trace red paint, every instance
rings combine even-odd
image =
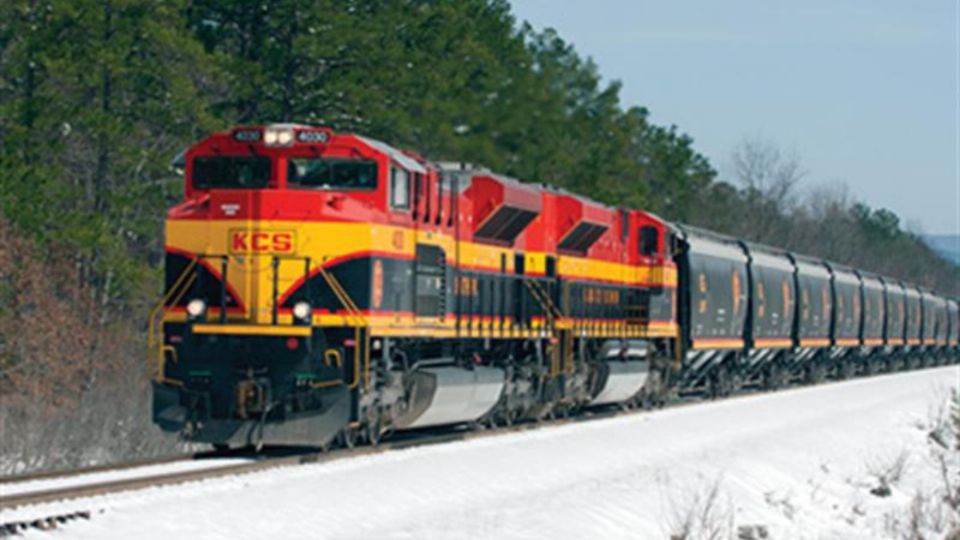
[[[353,135],[335,133],[326,128],[294,126],[295,143],[285,147],[269,147],[259,141],[239,140],[234,136],[242,129],[262,132],[263,126],[245,126],[232,131],[215,134],[191,147],[186,155],[186,177],[191,178],[193,157],[214,155],[265,156],[272,159],[271,180],[266,189],[252,190],[234,189],[196,190],[187,182],[184,201],[169,211],[167,219],[203,222],[210,220],[236,220],[239,228],[232,230],[228,243],[231,253],[297,253],[298,243],[295,231],[241,230],[241,223],[262,221],[289,222],[294,230],[299,223],[348,222],[398,226],[419,235],[430,233],[454,235],[461,241],[484,242],[473,233],[502,206],[537,212],[537,217],[512,241],[485,241],[514,251],[546,253],[558,258],[573,255],[558,253],[558,245],[580,222],[602,226],[603,233],[578,257],[652,268],[674,268],[667,246],[668,227],[660,217],[641,211],[608,207],[583,196],[508,179],[480,170],[462,175],[457,191],[452,194],[452,182],[441,183],[439,168],[413,152],[401,151],[407,158],[393,156]],[[316,189],[296,189],[286,184],[287,160],[319,156],[373,160],[378,164],[377,189],[356,191],[331,191]],[[413,160],[427,171],[421,175],[410,174],[409,209],[394,209],[390,204],[390,169]],[[411,260],[414,247],[405,242],[408,232],[396,231],[389,240],[393,249],[410,253],[354,252],[323,263],[326,268],[359,257],[379,256]],[[639,230],[647,225],[657,230],[658,250],[654,255],[639,255]],[[472,260],[459,260],[461,269],[500,272],[499,262],[489,267]],[[382,301],[382,287],[378,297],[377,272],[374,267],[371,304],[378,307]],[[280,305],[305,281],[303,276],[280,296]],[[322,253],[322,239],[310,238],[301,242]],[[622,283],[615,274],[606,279],[584,280],[596,283]],[[457,262],[452,249],[446,255],[451,266]],[[454,207],[458,210],[456,219],[450,219]],[[307,278],[317,274],[314,269]],[[528,269],[526,275],[536,275]]]

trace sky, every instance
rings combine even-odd
[[[510,0],[516,17],[538,29],[553,28],[582,55],[592,57],[606,80],[621,80],[623,105],[647,106],[655,124],[675,125],[693,138],[695,147],[728,179],[732,151],[745,140],[763,140],[798,158],[806,172],[798,194],[827,185],[846,184],[851,196],[873,207],[894,210],[909,229],[928,234],[960,234],[960,36],[960,0],[806,0],[799,2],[760,0]]]

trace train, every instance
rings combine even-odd
[[[206,137],[179,156],[184,178],[184,198],[168,211],[165,222],[165,289],[150,320],[153,420],[159,428],[216,448],[375,444],[394,433],[451,426],[471,429],[566,416],[594,408],[655,407],[690,393],[722,398],[746,388],[776,389],[791,384],[958,362],[959,301],[893,278],[668,221],[644,210],[611,207],[557,187],[520,181],[471,164],[433,161],[368,137],[319,126],[286,123],[241,126]]]

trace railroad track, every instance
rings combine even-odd
[[[213,457],[217,457],[216,452],[195,452],[197,453],[176,454],[112,464],[101,464],[75,469],[47,471],[0,477],[0,499],[2,499],[2,486],[50,479],[65,478],[104,472],[113,472],[157,465],[162,465],[184,461],[188,461]]]
[[[441,444],[589,420],[643,412],[639,409],[628,410],[594,411],[584,415],[540,421],[532,421],[494,429],[446,431],[429,433],[409,433],[400,438],[382,442],[376,446],[359,446],[352,448],[339,448],[326,451],[306,450],[281,456],[267,456],[252,458],[249,462],[166,473],[158,473],[115,480],[86,483],[65,487],[34,490],[3,496],[3,485],[14,485],[18,482],[59,478],[65,479],[90,474],[92,468],[97,472],[113,472],[119,470],[132,470],[138,467],[169,464],[199,459],[194,456],[174,456],[110,466],[102,466],[65,473],[43,473],[7,478],[0,485],[0,513],[20,507],[54,502],[88,498],[148,488],[161,487],[251,473],[275,468],[312,463],[320,463],[417,447]],[[5,522],[0,519],[0,537],[15,535],[30,529],[51,530],[76,520],[89,519],[96,513],[96,503],[82,509],[35,518]],[[209,457],[222,455],[205,453],[197,455]]]
[[[467,428],[402,433],[399,437],[382,442],[376,446],[361,446],[323,451],[314,449],[295,451],[288,450],[286,455],[258,455],[247,452],[230,454],[204,453],[182,456],[174,456],[126,463],[113,466],[106,465],[73,471],[42,473],[5,478],[0,483],[0,512],[26,506],[88,498],[148,488],[161,487],[251,473],[282,467],[313,463],[320,463],[423,446],[428,446],[525,431],[617,416],[642,413],[644,409],[611,409],[589,411],[575,416],[518,423],[513,425],[479,430]],[[214,459],[224,457],[250,457],[248,462],[227,464],[212,462],[214,466],[167,473],[159,472],[99,482],[80,483],[64,487],[30,490],[10,495],[3,494],[4,486],[15,486],[19,483],[41,480],[78,478],[93,473],[101,472],[132,471],[139,468],[203,459]],[[76,520],[89,519],[97,512],[96,503],[65,513],[52,513],[41,518],[6,521],[0,520],[0,537],[14,535],[30,529],[51,530]],[[669,405],[672,407],[690,405],[696,401],[687,400]]]
[[[626,409],[613,408],[604,410],[591,410],[569,417],[526,422],[513,425],[481,430],[464,429],[405,433],[396,438],[382,442],[376,446],[361,446],[323,451],[314,449],[288,450],[280,455],[241,453],[224,453],[205,452],[181,456],[170,456],[115,465],[104,465],[74,471],[42,473],[0,479],[0,512],[26,506],[88,498],[148,488],[168,486],[257,472],[280,467],[329,462],[347,458],[383,453],[415,447],[441,444],[607,418],[644,413],[647,409]],[[47,489],[25,490],[9,495],[4,494],[4,488],[32,481],[79,478],[83,476],[100,472],[133,471],[138,468],[145,468],[210,459],[210,467],[199,466],[193,469],[138,475],[134,474],[127,478],[97,481]],[[0,517],[0,537],[14,535],[29,529],[50,530],[77,519],[88,519],[97,511],[95,503],[83,508],[40,518],[5,522]],[[688,407],[709,400],[687,397],[668,404],[668,408]],[[767,393],[762,391],[744,391],[725,399],[740,399]],[[249,459],[243,462],[225,464],[217,458]],[[804,386],[790,386],[782,390],[798,389]],[[896,376],[900,372],[882,375]],[[843,381],[828,381],[827,385]]]

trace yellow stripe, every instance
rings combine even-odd
[[[859,339],[835,339],[835,345],[840,346],[855,346],[860,345]]]
[[[310,336],[312,332],[311,328],[306,326],[297,326],[273,325],[269,326],[257,325],[217,324],[194,324],[191,328],[193,333],[200,334],[235,335],[255,335],[278,336],[298,336],[303,337]]]
[[[799,344],[803,347],[824,347],[830,345],[830,339],[801,339]]]
[[[719,339],[697,339],[693,341],[692,349],[725,349],[742,348],[744,344],[742,340],[736,339],[726,339],[723,338]]]
[[[192,253],[222,254],[231,252],[229,243],[231,231],[237,230],[254,232],[295,231],[296,247],[290,255],[321,260],[333,259],[364,251],[377,251],[396,256],[414,256],[416,242],[439,246],[445,250],[449,262],[454,263],[455,251],[454,237],[449,234],[421,231],[396,226],[366,223],[304,222],[268,220],[243,222],[239,221],[224,221],[168,220],[166,224],[167,245]],[[636,266],[615,262],[561,255],[556,258],[559,275],[571,278],[617,281],[627,285],[648,284],[672,287],[677,286],[677,271],[675,267],[649,266]],[[465,241],[460,243],[460,262],[464,265],[498,272],[501,267],[501,257],[506,255],[506,271],[511,273],[515,272],[513,255],[521,250]],[[541,274],[545,272],[546,252],[526,252],[525,268],[528,273]]]
[[[364,315],[370,326],[371,336],[397,336],[451,338],[458,336],[453,316],[444,320],[417,318],[410,316],[387,315]],[[594,323],[574,327],[574,337],[676,338],[679,334],[679,327],[676,323],[655,321],[647,325],[626,325],[622,322]],[[197,334],[307,336],[311,333],[310,327],[292,325],[293,319],[289,314],[278,314],[278,325],[248,324],[233,320],[223,324],[209,323],[198,323],[193,325],[193,331]],[[512,326],[512,319],[507,318],[501,331],[499,320],[480,322],[476,317],[470,325],[470,318],[465,316],[461,320],[460,337],[489,337],[501,339],[542,337],[543,320],[534,320],[529,329]],[[350,319],[347,315],[329,314],[314,314],[313,327],[341,327],[350,325]],[[164,322],[186,322],[186,315],[181,312],[169,312],[164,315]],[[567,326],[581,324],[576,321],[568,321]]]
[[[759,339],[755,341],[754,346],[761,348],[778,348],[791,347],[793,344],[792,340],[788,339]]]

